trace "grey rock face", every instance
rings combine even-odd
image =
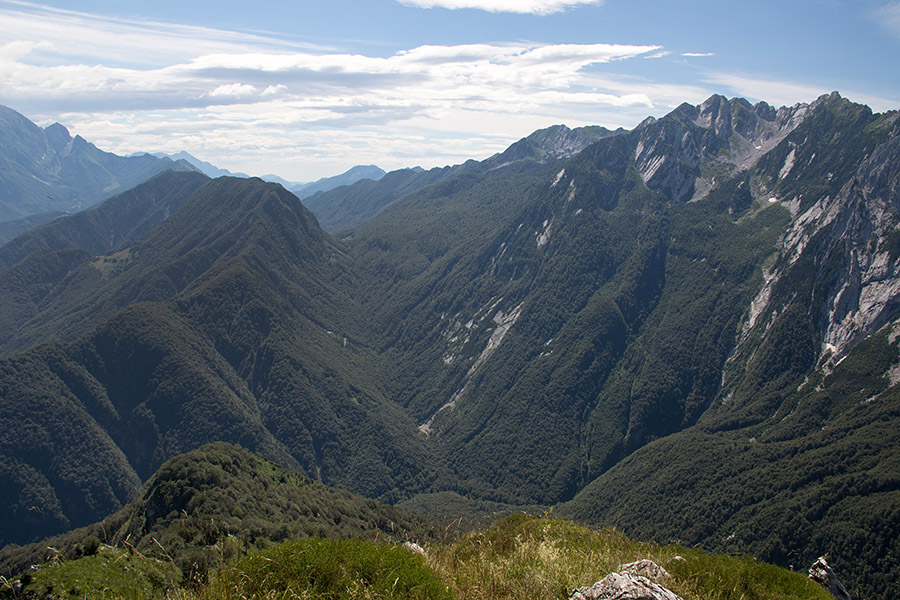
[[[821,302],[823,309],[822,343],[819,353],[820,364],[828,370],[848,354],[856,344],[900,316],[900,269],[892,236],[900,225],[900,125],[895,125],[888,140],[878,146],[862,162],[851,179],[844,183],[837,195],[820,197],[804,211],[801,198],[778,199],[794,213],[795,220],[782,239],[774,265],[766,274],[766,282],[754,300],[742,336],[743,341],[755,326],[769,327],[773,317],[758,323],[763,314],[776,315],[779,307],[771,306],[772,293],[795,264],[811,251],[838,265],[839,271],[834,277],[837,285],[827,288]],[[785,177],[795,166],[787,160],[781,172]],[[817,242],[814,249],[810,246],[820,234],[828,237]]]
[[[675,202],[685,201],[693,196],[694,183],[700,176],[701,149],[696,142],[693,131],[682,123],[673,119],[662,119],[641,130],[635,153],[636,165],[645,183],[649,188],[663,193]]]
[[[572,129],[564,125],[555,125],[544,129],[538,130],[516,142],[501,154],[487,160],[493,166],[501,166],[521,159],[532,159],[541,162],[566,158],[573,156],[586,148],[590,145],[604,138],[625,133],[622,129],[611,131],[601,126],[591,126]]]

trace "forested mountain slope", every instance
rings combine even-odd
[[[143,238],[116,255],[120,262],[110,265],[101,258],[82,260],[56,287],[53,298],[35,319],[37,336],[51,331],[61,339],[0,360],[1,419],[19,425],[0,432],[5,519],[4,541],[27,540],[92,521],[130,500],[140,485],[165,459],[215,439],[239,443],[321,478],[376,496],[398,487],[415,488],[425,454],[412,421],[385,399],[374,375],[379,359],[362,343],[352,291],[356,285],[341,249],[328,239],[298,200],[279,186],[260,181],[223,178],[202,187],[183,207]]]
[[[46,339],[57,339],[60,332],[53,330],[46,332],[46,338],[25,333],[32,327],[31,320],[40,316],[48,304],[52,303],[57,292],[66,288],[69,274],[80,264],[91,261],[97,255],[96,265],[104,270],[116,269],[127,261],[127,253],[116,255],[117,251],[122,250],[173,213],[198,189],[210,180],[198,172],[167,171],[130,190],[85,211],[59,218],[21,234],[0,249],[0,333],[0,349],[6,352]]]
[[[876,115],[835,95],[781,111],[715,97],[698,107],[685,106],[628,134],[601,141],[542,175],[526,189],[503,185],[469,196],[489,178],[439,198],[411,197],[393,205],[347,238],[363,264],[380,282],[371,313],[394,365],[393,395],[407,406],[447,465],[436,486],[502,501],[555,503],[587,487],[563,513],[602,524],[615,523],[637,534],[750,552],[784,564],[801,564],[828,550],[847,562],[855,588],[884,597],[891,578],[890,556],[898,517],[895,388],[898,359],[892,325],[898,317],[896,232],[898,224],[898,114]],[[505,212],[506,196],[519,196],[516,215]],[[730,537],[739,523],[751,531],[743,537]],[[880,515],[862,526],[855,513]],[[506,228],[487,229],[488,214]],[[865,339],[858,359],[845,358]],[[400,269],[386,258],[401,255]]]
[[[379,538],[399,541],[411,537],[422,540],[434,535],[432,526],[412,513],[324,485],[297,472],[272,463],[240,447],[217,441],[168,460],[149,478],[138,496],[126,506],[98,522],[40,543],[7,547],[0,551],[0,575],[11,579],[32,565],[45,563],[56,557],[70,560],[96,553],[100,543],[133,548],[142,554],[174,563],[181,577],[167,583],[195,583],[206,578],[213,568],[250,550],[295,537],[352,537]]]
[[[0,246],[4,245],[19,235],[45,223],[46,223],[66,214],[60,211],[50,211],[29,216],[9,221],[0,222]]]
[[[900,413],[898,390],[897,228],[900,223],[900,157],[897,113],[881,116],[833,96],[819,101],[801,125],[754,166],[749,181],[792,212],[792,224],[781,234],[776,251],[764,265],[762,284],[745,310],[718,388],[696,427],[647,446],[593,481],[562,513],[595,522],[614,523],[636,534],[703,544],[721,550],[746,552],[783,564],[803,564],[812,555],[827,552],[845,568],[850,587],[863,597],[890,597],[896,590],[897,533],[900,529],[900,459],[897,436]]]
[[[200,187],[211,180],[199,172],[170,170],[162,173],[137,186],[90,209],[56,219],[27,231],[0,247],[0,269],[7,268],[32,254],[49,249],[77,248],[94,255],[103,255],[123,249],[174,213]]]
[[[776,203],[758,202],[749,186],[728,176],[739,169],[730,155],[731,141],[754,149],[788,135],[801,108],[780,111],[715,97],[702,107],[685,106],[660,121],[648,121],[634,131],[605,138],[568,160],[539,166],[523,163],[434,186],[393,205],[347,237],[373,292],[370,311],[383,348],[397,367],[391,394],[406,406],[450,463],[445,484],[503,501],[553,502],[570,497],[592,478],[644,443],[691,425],[709,405],[720,384],[721,370],[733,346],[736,325],[762,282],[759,268],[790,221],[790,213]],[[723,180],[708,199],[688,203],[703,178]],[[737,120],[749,138],[733,129]],[[510,457],[498,468],[496,456]]]

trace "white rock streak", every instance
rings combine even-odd
[[[432,425],[436,417],[443,411],[455,408],[458,400],[466,390],[473,374],[480,368],[497,349],[511,327],[519,318],[523,304],[521,303],[510,312],[506,314],[499,310],[492,319],[497,326],[492,333],[485,348],[467,372],[462,387],[454,393],[450,400],[439,409],[424,423],[418,426],[419,431],[429,436],[432,431]]]

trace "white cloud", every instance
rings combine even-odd
[[[567,9],[583,5],[597,5],[602,4],[604,0],[398,0],[401,4],[428,9],[439,7],[453,10],[462,9],[474,9],[497,13],[511,13],[545,15],[561,12]]]
[[[222,84],[207,94],[211,97],[244,97],[256,94],[257,90],[254,86],[245,84],[233,83],[229,84]]]
[[[0,4],[15,8],[0,8],[0,40],[40,40],[41,53],[37,55],[38,62],[51,63],[80,61],[89,62],[99,59],[108,64],[112,61],[118,64],[157,66],[192,57],[219,52],[230,53],[257,51],[263,47],[271,50],[284,49],[328,50],[318,46],[287,41],[266,36],[201,27],[151,21],[111,18],[14,0],[3,0]]]
[[[287,90],[287,86],[280,84],[275,85],[269,85],[261,94],[261,96],[270,96],[277,95]]]
[[[386,56],[355,54],[288,43],[274,38],[200,28],[112,19],[29,4],[0,0],[0,102],[21,111],[37,122],[60,122],[102,148],[119,153],[185,150],[221,166],[254,174],[274,172],[295,180],[312,180],[364,162],[392,168],[417,164],[428,167],[488,156],[535,129],[562,122],[577,125],[633,126],[651,112],[659,116],[684,100],[702,101],[711,91],[694,86],[676,86],[606,74],[606,65],[662,52],[658,45],[501,43],[414,47]]]
[[[715,53],[711,52],[702,53],[692,52],[688,52],[686,53],[682,53],[682,55],[680,56],[687,57],[706,57],[715,56]]]

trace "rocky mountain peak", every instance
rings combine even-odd
[[[518,160],[529,159],[541,162],[562,159],[574,156],[593,143],[610,136],[624,133],[623,128],[613,131],[600,126],[589,126],[572,129],[562,123],[543,129],[538,130],[511,145],[507,150],[490,160],[501,166]]]
[[[583,127],[572,129],[564,125],[556,125],[544,130],[540,130],[528,136],[527,140],[546,153],[547,158],[563,158],[575,155],[592,143],[616,133],[603,127],[597,126]]]
[[[732,112],[732,106],[724,96],[718,95],[713,95],[699,106],[699,114],[695,122],[699,125],[712,130],[718,136],[729,137],[732,132],[732,124],[731,120]]]
[[[63,153],[71,148],[72,138],[67,128],[57,122],[44,129],[48,144],[58,153]]]
[[[117,193],[131,188],[172,166],[171,161],[155,158],[150,156],[122,157],[103,151],[79,136],[72,137],[66,128],[57,122],[43,129],[11,108],[0,106],[0,134],[4,141],[0,154],[0,183],[5,191],[0,201],[0,221],[11,220],[50,211],[73,212],[93,205]]]
[[[646,119],[635,130],[639,137],[635,154],[637,166],[647,186],[662,193],[675,202],[697,200],[710,190],[715,183],[715,177],[707,176],[702,165],[706,164],[706,169],[733,173],[748,169],[761,157],[771,150],[803,121],[807,111],[806,104],[777,110],[765,103],[754,105],[741,98],[729,100],[722,95],[714,95],[698,106],[684,103],[660,120]]]

